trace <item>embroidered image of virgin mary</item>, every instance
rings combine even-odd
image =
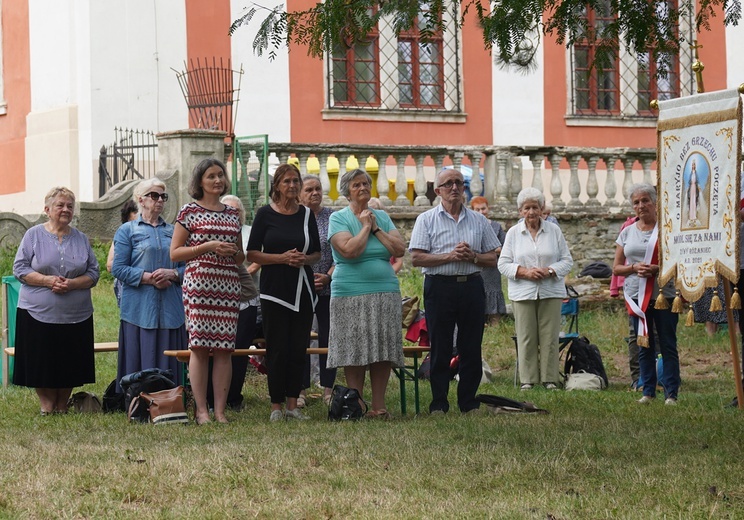
[[[709,198],[710,190],[709,186],[710,170],[706,157],[699,153],[691,153],[687,160],[683,172],[683,182],[684,190],[682,200],[682,216],[681,229],[707,229],[709,225]]]

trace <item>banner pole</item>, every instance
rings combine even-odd
[[[737,342],[736,331],[734,327],[739,325],[733,320],[733,311],[731,307],[731,286],[729,281],[724,279],[724,290],[726,305],[726,311],[728,323],[728,328],[731,352],[733,364],[738,406],[740,410],[744,409],[744,389],[742,383],[742,377],[740,360]],[[740,312],[744,312],[743,308]],[[742,319],[741,314],[739,319]]]

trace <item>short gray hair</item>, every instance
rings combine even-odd
[[[75,194],[69,189],[65,187],[55,187],[50,190],[46,195],[44,201],[45,207],[50,207],[53,201],[58,197],[64,197],[72,200],[74,206],[75,205],[76,199]]]
[[[246,217],[246,213],[244,205],[240,198],[231,194],[223,196],[220,200],[221,202],[227,205],[227,202],[234,202],[237,204],[237,208],[239,212],[239,219],[241,226],[245,224]]]
[[[371,177],[366,171],[359,169],[355,169],[346,172],[341,178],[339,184],[339,190],[342,196],[349,198],[350,192],[350,185],[352,180],[358,176],[363,175],[369,183],[371,188],[373,182]]]
[[[526,202],[532,201],[537,202],[540,208],[543,209],[545,205],[545,198],[543,193],[538,189],[533,187],[529,187],[521,190],[517,197],[517,206],[520,211]]]
[[[161,188],[166,192],[166,186],[164,182],[157,178],[152,178],[141,181],[137,184],[133,191],[133,201],[138,204],[139,198],[143,196],[151,191],[153,187],[157,187]]]
[[[647,183],[636,183],[631,185],[628,191],[628,198],[632,205],[632,197],[635,193],[640,192],[648,195],[651,200],[655,205],[657,202],[657,191],[655,187]]]
[[[305,174],[300,176],[303,183],[309,180],[312,181],[317,181],[322,187],[322,183],[319,176],[311,174]]]

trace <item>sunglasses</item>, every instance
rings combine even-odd
[[[152,200],[156,202],[160,199],[161,199],[165,202],[167,201],[169,197],[167,193],[162,193],[162,194],[155,192],[150,192],[142,196],[144,197],[148,197],[152,199]]]

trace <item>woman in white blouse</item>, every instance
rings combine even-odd
[[[558,347],[561,322],[561,304],[566,295],[564,278],[571,270],[573,261],[564,237],[558,225],[542,220],[542,212],[545,205],[544,195],[537,188],[524,188],[517,197],[518,210],[523,219],[507,232],[498,265],[500,272],[508,278],[508,294],[512,303],[518,348],[519,373],[522,390],[528,390],[540,384],[551,390],[557,389],[559,378],[559,358]]]

